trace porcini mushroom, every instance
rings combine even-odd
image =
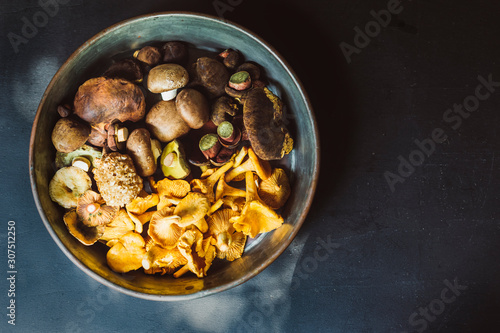
[[[74,151],[84,145],[90,136],[91,130],[90,126],[74,117],[66,117],[58,120],[52,131],[51,139],[54,146],[58,152],[69,153]]]
[[[261,181],[258,190],[258,194],[262,201],[270,207],[276,210],[282,207],[286,202],[291,192],[291,190],[288,178],[284,170],[280,168],[275,168],[272,173],[270,177],[266,179]]]
[[[187,85],[189,78],[188,72],[185,68],[177,64],[169,63],[156,66],[149,72],[147,85],[149,90],[154,93],[161,93],[162,98],[165,102],[174,99],[177,94],[177,89],[182,88]]]
[[[190,128],[194,129],[198,129],[202,127],[209,119],[209,115],[210,111],[209,109],[208,102],[204,95],[198,91],[194,89],[187,88],[182,90],[177,96],[175,100],[177,110],[180,114],[181,118],[187,123]]]
[[[178,112],[174,101],[170,100],[171,101],[160,101],[151,108],[147,114],[145,119],[147,128],[156,138],[163,142],[169,142],[188,133],[190,129],[189,125],[183,120],[179,112]]]
[[[245,96],[243,106],[243,118],[246,131],[252,147],[256,154],[260,158],[264,160],[271,160],[280,159],[291,151],[293,147],[293,140],[290,135],[284,124],[283,117],[283,102],[267,88],[253,88],[248,91]]]
[[[110,124],[117,121],[121,122],[130,121],[135,122],[141,120],[145,114],[145,98],[140,88],[129,81],[119,78],[113,78],[99,77],[88,80],[80,86],[75,96],[74,102],[75,114],[95,128],[104,133]]]
[[[134,53],[133,57],[149,66],[156,66],[160,61],[162,57],[159,49],[153,46],[146,46],[135,52]]]
[[[88,226],[92,227],[100,225],[105,225],[112,221],[118,212],[119,207],[112,206],[106,205],[100,194],[92,190],[88,190],[78,199],[76,208],[78,216],[81,218],[83,223]]]
[[[246,235],[241,232],[237,232],[230,221],[230,218],[238,215],[233,210],[229,209],[223,209],[216,212],[208,218],[209,232],[213,238],[213,243],[217,248],[217,258],[224,259],[231,261],[240,258],[243,252],[246,240]]]
[[[200,84],[207,92],[211,97],[218,97],[223,95],[225,91],[225,87],[229,79],[229,73],[227,69],[223,64],[216,60],[206,57],[202,57],[197,59],[196,63],[194,65],[195,77],[194,81],[194,85]]]

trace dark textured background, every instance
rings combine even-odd
[[[120,332],[135,331],[266,332],[432,332],[498,332],[500,327],[499,236],[499,163],[499,120],[500,87],[455,130],[443,120],[443,113],[474,93],[480,75],[500,82],[499,58],[500,6],[496,1],[402,0],[403,10],[348,63],[339,48],[341,41],[353,45],[356,26],[363,28],[372,18],[369,11],[385,9],[388,1],[316,0],[300,1],[220,0],[237,4],[223,16],[250,29],[274,46],[290,64],[304,84],[312,102],[321,133],[322,159],[319,187],[306,222],[289,249],[263,273],[243,285],[220,294],[193,301],[177,303],[150,302],[126,296],[98,284],[74,266],[56,246],[43,225],[33,202],[28,175],[28,147],[32,122],[42,94],[57,69],[74,50],[99,31],[122,20],[152,12],[177,10],[194,11],[217,15],[213,1],[61,1],[57,14],[15,53],[7,37],[9,32],[21,34],[23,16],[31,20],[41,8],[38,1],[19,0],[0,3],[0,109],[0,159],[2,227],[0,231],[0,268],[0,310],[0,332]],[[399,155],[407,158],[417,148],[414,141],[428,139],[435,128],[442,128],[448,138],[402,183],[396,184],[393,193],[384,178],[385,171],[397,173]],[[7,324],[7,273],[6,236],[8,220],[16,221],[17,243],[16,327]],[[439,299],[448,282],[468,288],[441,310]],[[313,255],[318,245],[330,241],[333,245],[320,259]],[[413,325],[409,320],[413,313],[432,305],[437,315],[414,315]]]

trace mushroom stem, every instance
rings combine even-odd
[[[168,101],[174,99],[176,97],[178,89],[174,89],[172,90],[166,91],[161,93],[161,96],[164,101]]]
[[[91,213],[91,214],[97,211],[100,207],[100,205],[96,203],[91,203],[93,204],[89,204],[86,209],[89,212],[87,213]]]
[[[231,242],[231,238],[229,234],[227,232],[223,232],[217,235],[217,247],[218,247],[220,251],[225,252],[228,250]]]
[[[174,278],[176,278],[180,277],[189,271],[188,265],[185,265],[173,274]]]

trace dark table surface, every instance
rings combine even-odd
[[[0,286],[0,332],[144,332],[149,331],[256,332],[498,332],[500,327],[499,202],[499,160],[500,92],[499,2],[489,0],[469,1],[434,0],[372,1],[335,0],[281,1],[220,0],[214,1],[59,1],[57,9],[52,1],[19,0],[0,3],[1,48],[0,129],[1,220],[0,241],[3,271]],[[216,295],[192,301],[172,303],[153,302],[126,296],[95,282],[71,263],[51,239],[40,218],[32,198],[28,174],[28,151],[30,131],[40,98],[55,72],[73,51],[99,31],[122,20],[147,13],[176,10],[193,11],[221,16],[249,28],[274,46],[292,66],[309,94],[320,129],[322,149],[321,175],[315,199],[304,225],[287,251],[262,273],[245,284]],[[7,225],[14,220],[16,229],[16,326],[8,324]],[[37,31],[27,31],[23,26],[38,19]],[[45,7],[50,15],[39,14]]]

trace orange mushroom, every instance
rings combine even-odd
[[[217,248],[217,257],[221,259],[226,259],[230,261],[240,258],[243,252],[246,240],[246,235],[241,232],[237,232],[230,221],[230,218],[238,215],[232,209],[221,209],[208,218],[209,232],[213,237],[212,242]]]
[[[124,273],[141,268],[143,258],[146,253],[145,246],[145,242],[141,235],[132,231],[127,233],[117,240],[112,240],[107,243],[110,248],[106,255],[107,263],[112,270],[118,273]]]
[[[248,159],[242,163],[238,166],[229,171],[225,176],[225,181],[230,182],[238,176],[248,171],[252,171],[256,172],[259,177],[264,180],[271,176],[271,167],[268,161],[261,160],[254,152],[252,148],[248,148]]]
[[[267,179],[261,181],[258,191],[259,196],[264,203],[275,210],[283,207],[291,193],[291,190],[288,178],[284,170],[280,168],[275,168],[272,173],[271,177]]]
[[[202,234],[198,229],[194,228],[189,230],[188,230],[183,234],[179,240],[178,248],[182,255],[186,258],[187,264],[173,274],[177,278],[190,271],[200,278],[205,276],[213,261],[216,255],[216,249],[211,243],[211,237],[204,239]]]
[[[90,227],[101,225],[105,225],[113,220],[119,210],[119,207],[106,205],[104,200],[99,193],[95,192],[91,190],[87,190],[80,198],[78,198],[76,211],[78,215],[82,220],[84,224]]]

